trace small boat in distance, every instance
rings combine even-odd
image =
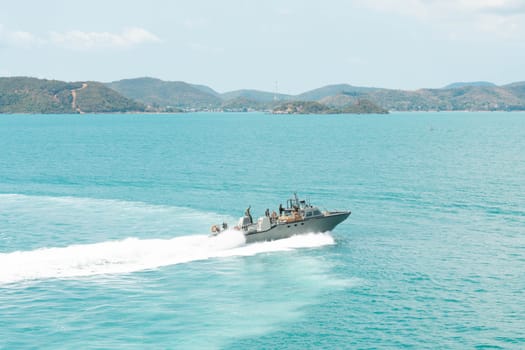
[[[246,243],[262,241],[268,241],[286,238],[299,234],[310,233],[318,233],[330,231],[347,218],[352,213],[349,211],[322,211],[304,200],[300,200],[295,192],[293,198],[287,200],[286,207],[279,205],[279,215],[274,210],[271,214],[267,208],[265,215],[259,218],[254,222],[250,212],[251,206],[246,209],[244,216],[240,218],[238,223],[233,229],[241,231],[245,235]],[[221,225],[214,225],[211,227],[212,235],[216,235],[228,229],[228,225],[224,223]]]

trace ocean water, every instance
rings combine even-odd
[[[478,348],[525,349],[525,113],[396,113],[388,115],[280,116],[261,114],[206,113],[174,115],[0,115],[0,349],[231,349]],[[284,202],[295,191],[325,209],[352,209],[352,215],[332,232],[248,245],[233,231],[213,238],[207,237],[211,224],[235,221],[249,204],[256,217]]]

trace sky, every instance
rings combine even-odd
[[[345,83],[352,85],[401,89],[438,88],[457,81],[490,81],[500,85],[525,80],[525,0],[325,0],[321,1],[295,0],[190,0],[95,0],[83,1],[45,0],[0,0],[0,76],[24,76],[71,81],[93,80],[107,82],[122,79],[149,76],[161,79],[207,85],[220,92],[246,88],[294,94],[330,84]]]

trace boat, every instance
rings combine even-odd
[[[322,211],[305,200],[300,200],[295,192],[292,198],[287,200],[286,207],[279,205],[279,215],[274,210],[271,214],[267,208],[264,216],[260,217],[254,222],[250,212],[251,206],[246,209],[244,216],[240,218],[237,225],[233,227],[234,230],[241,231],[244,235],[247,243],[276,240],[290,237],[294,235],[309,233],[320,233],[333,230],[336,226],[348,218],[351,213],[350,211]],[[224,231],[228,230],[228,225],[224,223],[220,225],[211,226],[212,236],[217,235]]]

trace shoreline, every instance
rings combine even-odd
[[[430,113],[463,113],[467,114],[472,113],[525,113],[525,110],[490,110],[492,111],[478,110],[474,111],[470,110],[454,110],[438,111],[434,110],[422,111],[402,111],[396,110],[394,111],[390,111],[386,114],[376,113],[329,113],[325,114],[309,113],[274,113],[266,111],[249,111],[243,112],[221,111],[199,111],[177,112],[112,112],[62,113],[0,113],[0,116],[24,116],[43,115],[50,116],[54,115],[59,116],[65,115],[72,116],[106,115],[177,115],[200,114],[264,114],[286,116],[297,116],[316,115],[323,116],[350,115],[354,116],[379,115],[403,114]]]

